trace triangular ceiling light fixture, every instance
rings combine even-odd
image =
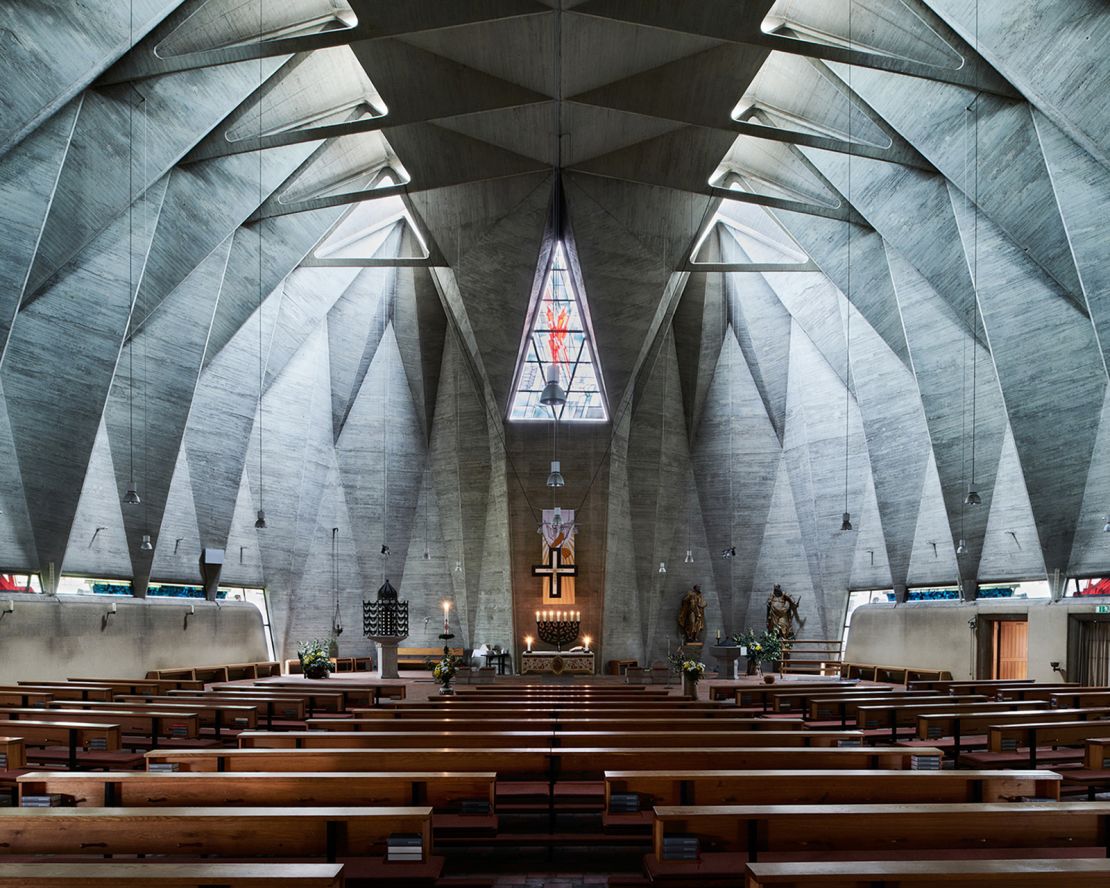
[[[543,252],[547,261],[540,288],[533,298],[517,361],[514,387],[508,414],[509,421],[603,422],[608,420],[608,413],[589,312],[581,277],[572,266],[574,252],[562,241],[557,239],[551,248]],[[541,402],[545,388],[554,372],[551,368],[557,368],[559,384],[565,392],[565,405],[547,406]]]

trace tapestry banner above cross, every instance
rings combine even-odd
[[[542,606],[570,605],[575,603],[575,586],[577,571],[575,560],[575,542],[576,530],[573,510],[550,509],[543,512],[543,523],[539,529],[543,539],[542,550],[542,563],[532,566],[532,576],[542,577]]]

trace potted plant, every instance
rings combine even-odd
[[[440,687],[440,694],[449,695],[454,693],[451,683],[458,670],[461,659],[445,652],[443,656],[433,667],[433,678]]]
[[[686,658],[681,664],[681,669],[682,683],[684,696],[694,699],[697,699],[697,689],[698,683],[705,674],[705,663]]]
[[[298,652],[302,673],[308,679],[326,679],[335,667],[328,654],[328,642],[320,639],[314,639],[298,643]]]

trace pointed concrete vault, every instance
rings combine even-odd
[[[1110,186],[1110,7],[1102,0],[647,1],[643,0],[336,0],[179,2],[84,0],[80,20],[57,17],[53,4],[7,3],[0,38],[0,559],[0,570],[131,578],[136,593],[161,582],[194,583],[200,546],[226,548],[225,582],[265,586],[280,657],[342,616],[344,654],[369,651],[352,627],[385,572],[414,606],[413,643],[435,644],[433,609],[449,598],[463,643],[519,646],[535,603],[536,513],[550,502],[551,412],[537,403],[551,365],[569,396],[557,429],[566,507],[578,511],[581,607],[601,658],[660,658],[674,639],[674,606],[698,582],[710,603],[709,632],[758,626],[771,583],[801,596],[807,636],[840,632],[848,590],[959,583],[970,598],[980,583],[1110,574],[1110,271],[1106,218]],[[839,531],[846,494],[855,530]],[[134,479],[142,506],[120,503]],[[983,505],[964,505],[973,480]]]

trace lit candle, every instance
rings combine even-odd
[[[532,649],[532,644],[533,640],[532,636],[526,636],[525,639],[528,653],[531,653]]]
[[[535,613],[536,621],[539,622],[540,620],[540,612],[538,609]]]
[[[719,646],[720,643],[721,635],[721,630],[718,628],[716,631],[716,640]]]
[[[588,653],[591,640],[590,636],[586,635],[584,638],[584,648]]]
[[[448,618],[450,607],[450,602],[446,601],[443,602],[444,620],[444,634],[447,634],[449,631],[449,623]]]

